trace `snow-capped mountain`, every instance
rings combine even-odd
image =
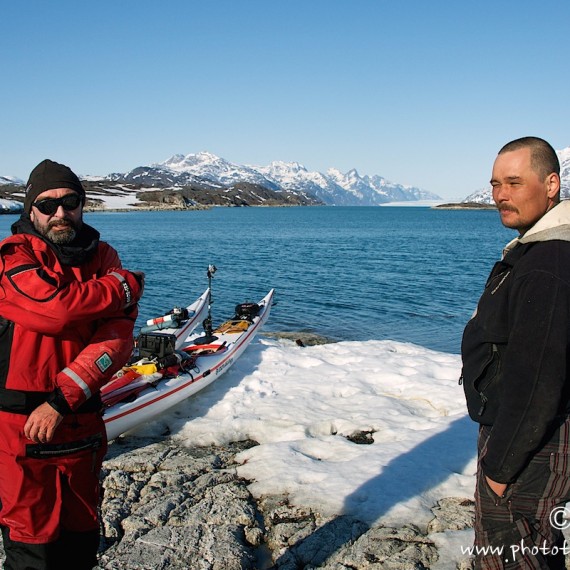
[[[378,175],[370,176],[368,175],[360,176],[356,169],[352,169],[344,175],[336,169],[329,169],[327,173],[340,186],[357,197],[360,202],[364,201],[372,205],[390,202],[399,201],[437,200],[441,197],[415,187],[393,183]]]
[[[163,162],[153,165],[149,168],[159,169],[162,175],[172,172],[171,182],[178,181],[178,175],[192,175],[212,185],[231,186],[239,182],[247,182],[278,191],[286,190],[295,193],[312,194],[326,204],[335,205],[377,205],[383,203],[398,201],[437,200],[441,197],[417,188],[391,183],[380,176],[361,176],[354,169],[345,174],[334,168],[324,173],[309,170],[297,162],[288,162],[275,161],[266,166],[237,165],[208,152],[184,155],[178,154]]]
[[[136,168],[125,174],[118,173],[110,174],[106,179],[116,182],[135,184],[139,184],[142,186],[154,188],[164,188],[186,186],[191,186],[199,188],[221,188],[226,187],[222,184],[207,180],[190,172],[177,172],[168,168],[157,166],[142,166]]]
[[[462,202],[465,203],[474,203],[489,204],[493,204],[492,193],[491,186],[479,189],[474,192],[466,197]]]
[[[556,151],[560,162],[561,190],[561,199],[570,199],[570,146],[564,149]],[[492,191],[491,186],[477,190],[465,198],[462,202],[493,204]]]
[[[308,171],[304,166],[298,163],[272,162],[268,167],[253,167],[282,188],[291,190],[302,189],[313,194],[327,204],[334,205],[376,205],[384,203],[399,201],[434,200],[441,200],[439,196],[425,191],[418,188],[392,183],[380,176],[361,176],[355,168],[345,173],[335,168],[328,169],[326,174]]]
[[[5,187],[1,194],[5,197],[0,197],[0,213],[19,213],[23,210],[22,202],[10,199],[10,193],[6,193],[4,190],[9,187],[18,186],[24,186],[25,182],[17,177],[9,176],[0,176],[0,188]]]
[[[202,152],[188,155],[177,154],[161,163],[152,166],[165,169],[181,174],[190,174],[214,184],[228,187],[241,182],[246,182],[259,185],[274,190],[279,190],[279,188],[255,169],[247,166],[231,163],[209,152]]]
[[[561,166],[561,173],[560,171],[562,188],[566,193],[566,197],[570,197],[570,146],[562,150],[557,151]]]
[[[302,165],[297,162],[288,162],[275,161],[264,167],[254,167],[267,178],[279,187],[286,190],[295,191],[299,191],[311,194],[326,204],[345,205],[356,205],[356,203],[348,193],[330,178],[319,172],[310,172]]]
[[[275,161],[266,166],[258,166],[235,164],[208,152],[201,152],[193,154],[177,154],[162,162],[146,166],[140,166],[126,173],[116,173],[103,177],[89,177],[83,179],[100,182],[106,180],[116,185],[127,184],[136,185],[140,188],[174,189],[190,186],[194,188],[208,190],[220,190],[234,187],[238,184],[245,183],[261,187],[280,193],[288,193],[303,203],[320,203],[343,206],[373,206],[390,202],[429,200],[442,200],[439,196],[414,187],[393,183],[378,175],[360,175],[356,169],[343,173],[335,168],[330,168],[326,173],[311,171],[297,162],[287,162]]]
[[[24,181],[16,177],[10,176],[0,176],[0,185],[8,185],[6,184],[14,185],[18,185],[20,186],[25,184]]]

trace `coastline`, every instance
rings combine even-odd
[[[494,204],[490,204],[473,202],[469,202],[463,203],[447,203],[433,206],[434,209],[457,210],[496,210],[496,206]]]
[[[255,208],[278,207],[288,208],[295,207],[324,207],[327,205],[321,204],[308,205],[294,204],[251,204],[237,205],[233,204],[225,205],[196,205],[190,206],[168,205],[156,203],[156,204],[142,205],[138,204],[131,207],[100,207],[89,205],[84,206],[84,213],[96,213],[139,212],[143,211],[147,212],[160,211],[191,211],[210,210],[217,207],[226,208]],[[495,205],[474,203],[450,203],[432,206],[429,206],[430,209],[449,210],[478,210],[483,211],[496,210]],[[21,215],[23,210],[16,210],[0,209],[0,215]],[[417,207],[425,207],[423,206],[417,205]],[[414,206],[413,203],[408,206]]]
[[[181,446],[169,433],[161,437],[128,436],[117,439],[110,445],[103,472],[102,537],[99,555],[99,569],[106,570],[121,568],[185,570],[196,567],[196,560],[202,560],[205,568],[231,570],[257,570],[313,567],[327,569],[340,567],[367,568],[372,560],[391,570],[403,570],[410,568],[447,567],[451,553],[440,548],[438,537],[450,533],[458,534],[458,539],[470,544],[474,502],[461,497],[442,499],[432,507],[433,519],[424,528],[413,523],[391,526],[381,524],[371,526],[350,515],[328,516],[313,509],[292,504],[287,495],[255,496],[250,491],[251,482],[238,476],[236,455],[259,444],[254,441],[235,442],[225,446],[193,447]],[[451,556],[460,566],[467,561]]]

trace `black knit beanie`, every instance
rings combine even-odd
[[[33,203],[40,194],[50,189],[67,188],[74,190],[81,196],[85,196],[85,191],[78,177],[72,172],[70,168],[62,164],[46,159],[36,166],[31,173],[26,188],[26,194],[24,204],[24,211],[29,214]]]

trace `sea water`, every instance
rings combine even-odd
[[[474,309],[493,262],[499,258],[504,244],[515,236],[513,231],[502,228],[496,211],[443,210],[420,207],[316,207],[250,208],[246,207],[172,212],[117,212],[85,214],[86,222],[98,229],[102,237],[118,250],[125,267],[146,272],[145,293],[140,305],[140,322],[191,302],[208,286],[207,267],[214,264],[212,317],[215,324],[231,317],[236,303],[260,300],[272,288],[276,288],[276,303],[264,331],[317,334],[333,340],[390,339],[418,344],[432,349],[455,353],[459,352],[462,330]],[[0,215],[0,237],[8,236],[16,215]]]

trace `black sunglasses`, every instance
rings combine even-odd
[[[83,197],[75,193],[71,194],[68,194],[60,198],[47,198],[33,203],[32,206],[36,207],[43,215],[51,215],[55,214],[59,207],[61,205],[65,211],[72,211],[78,208],[84,201]]]

